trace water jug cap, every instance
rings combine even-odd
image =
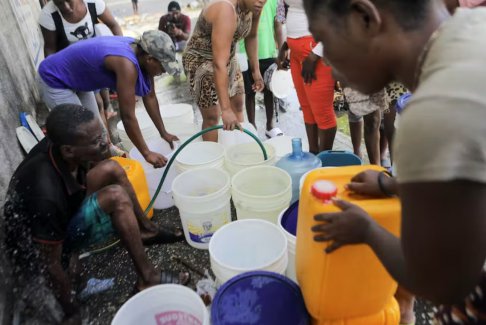
[[[321,200],[326,201],[330,200],[337,195],[337,188],[333,182],[324,180],[319,180],[314,183],[311,188],[311,193],[317,198]]]

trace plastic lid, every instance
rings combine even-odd
[[[327,201],[331,199],[336,196],[337,192],[337,188],[334,183],[330,181],[320,180],[314,183],[311,188],[311,193],[317,198],[321,200]]]
[[[221,286],[217,292],[211,307],[211,320],[213,325],[236,325],[259,324],[271,325],[292,324],[310,324],[310,319],[306,309],[303,297],[299,287],[296,283],[282,275],[266,271],[254,271],[241,274],[231,279]]]

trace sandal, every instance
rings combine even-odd
[[[158,233],[154,236],[146,239],[142,239],[142,242],[144,246],[149,246],[159,244],[169,244],[177,242],[184,241],[185,237],[183,231],[177,228],[174,232],[160,228]]]
[[[269,138],[273,138],[279,136],[283,136],[284,134],[282,130],[277,127],[276,127],[268,131],[268,129],[265,133],[265,135]]]

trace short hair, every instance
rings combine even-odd
[[[72,145],[77,143],[80,134],[79,129],[81,125],[91,122],[95,117],[93,112],[82,106],[75,104],[62,104],[55,107],[49,114],[46,121],[46,125],[47,137],[52,141],[55,146],[68,145]]]
[[[426,16],[426,12],[432,0],[370,0],[378,7],[389,10],[395,17],[400,26],[405,30],[412,30],[420,27],[425,20]],[[345,14],[350,10],[351,0],[304,0],[307,14],[313,13],[313,15],[317,14],[319,11],[328,9],[338,16],[341,16]]]
[[[181,10],[181,8],[178,2],[176,1],[171,1],[168,5],[168,12],[170,12],[174,10],[182,11]]]

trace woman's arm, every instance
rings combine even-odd
[[[41,26],[41,31],[43,36],[44,42],[44,56],[46,57],[57,52],[57,36],[56,31],[51,31]]]
[[[231,107],[230,97],[228,91],[229,86],[228,65],[230,58],[230,53],[232,40],[237,27],[237,17],[234,8],[224,2],[212,5],[204,14],[208,22],[212,24],[212,33],[211,38],[213,55],[214,80],[225,129],[234,129],[239,123]]]
[[[121,28],[118,23],[114,18],[112,14],[108,8],[106,7],[104,11],[101,15],[98,16],[99,20],[103,22],[111,31],[114,34],[112,35],[123,36],[123,33]]]

